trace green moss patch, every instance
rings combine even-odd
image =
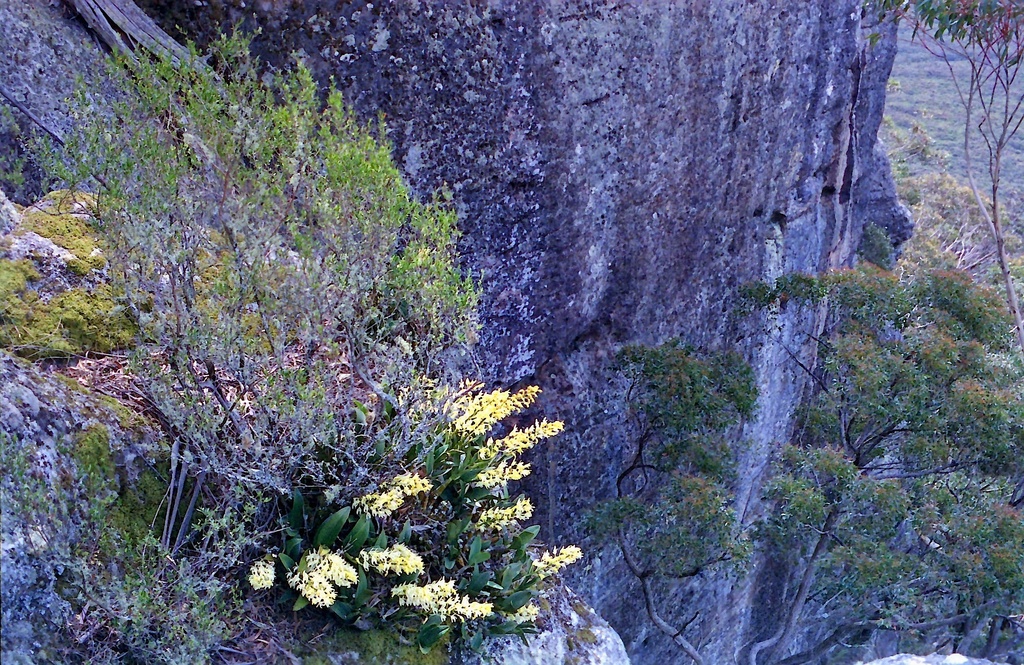
[[[122,559],[125,555],[124,545],[133,547],[141,543],[152,530],[152,526],[159,514],[167,484],[151,469],[144,470],[134,483],[120,482],[124,471],[119,471],[112,455],[109,431],[106,426],[97,424],[87,428],[75,437],[72,454],[76,464],[77,474],[96,501],[94,516],[102,526],[98,534],[101,550],[105,555]]]
[[[72,194],[66,191],[52,192],[44,198],[42,204],[29,208],[23,213],[19,231],[35,233],[49,240],[73,254],[74,258],[68,261],[68,268],[77,275],[85,275],[92,271],[106,267],[106,260],[100,251],[100,243],[98,237],[86,218],[74,214],[76,205],[88,208],[92,203],[92,199],[84,194]]]
[[[113,479],[115,474],[115,466],[111,455],[110,446],[109,430],[103,425],[93,425],[81,432],[76,438],[73,454],[80,475],[87,475],[93,483],[105,484]]]
[[[3,308],[6,302],[24,292],[29,281],[38,280],[40,276],[30,261],[26,260],[12,261],[3,259],[0,263],[0,317],[3,313]]]
[[[327,654],[348,653],[359,653],[359,662],[369,665],[448,665],[450,659],[446,649],[440,646],[423,655],[417,647],[403,643],[395,632],[384,630],[359,631],[343,629],[339,629],[333,635],[319,642],[314,646],[316,653],[303,658],[303,665],[329,665],[332,661]]]
[[[140,544],[153,530],[153,526],[159,519],[161,504],[167,488],[166,483],[151,470],[146,469],[132,486],[124,488],[111,508],[108,524],[119,534],[125,544],[133,547]]]
[[[31,359],[74,356],[92,352],[106,353],[129,346],[135,337],[136,327],[117,305],[109,286],[101,285],[89,290],[78,288],[59,293],[47,302],[43,302],[36,291],[30,288],[32,281],[40,278],[29,261],[0,260],[0,347]]]

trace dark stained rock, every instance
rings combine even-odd
[[[28,205],[45,194],[42,169],[31,154],[30,142],[47,134],[36,122],[62,136],[71,125],[67,100],[74,92],[77,78],[82,77],[94,91],[100,90],[103,71],[103,52],[97,40],[73,14],[59,3],[42,0],[0,0],[0,87],[4,93],[0,100],[0,186],[15,203]],[[33,120],[22,111],[30,113]]]

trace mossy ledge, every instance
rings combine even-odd
[[[88,213],[96,207],[95,198],[86,193],[58,190],[47,195],[39,202],[22,211],[21,223],[15,233],[20,234],[31,232],[49,240],[71,253],[75,257],[67,262],[68,268],[77,275],[84,276],[95,270],[102,270],[108,264],[102,252],[100,239],[90,223]]]
[[[52,280],[47,279],[33,258],[0,258],[0,347],[27,359],[64,358],[92,353],[107,353],[130,346],[136,334],[136,327],[120,307],[113,289],[106,283],[80,279],[88,275],[101,278],[107,264],[101,249],[101,241],[90,224],[87,214],[96,203],[90,195],[58,191],[48,195],[38,203],[23,210],[18,226],[10,236],[5,237],[5,245],[10,245],[12,240],[33,233],[67,251],[71,257],[66,260],[67,271],[74,277],[68,289],[46,292]]]
[[[305,650],[313,650],[302,657],[302,665],[331,665],[335,663],[358,663],[368,665],[448,665],[450,658],[446,648],[438,647],[425,654],[411,644],[403,643],[396,632],[385,630],[372,630],[362,631],[347,629],[338,629],[324,639],[303,648],[297,649],[295,653],[301,653]]]
[[[31,282],[39,277],[28,261],[0,260],[0,347],[21,356],[34,360],[49,358],[63,358],[95,352],[106,353],[130,346],[135,336],[136,328],[119,307],[109,286],[100,285],[92,289],[76,288],[56,294],[48,301],[43,301]]]

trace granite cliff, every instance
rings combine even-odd
[[[566,419],[570,434],[535,456],[534,494],[548,540],[587,543],[586,516],[594,503],[610,496],[628,439],[611,360],[622,345],[680,338],[697,347],[739,350],[755,368],[761,398],[756,416],[736,437],[743,441],[736,507],[746,521],[759,515],[759,494],[772,454],[789,435],[792,414],[806,386],[800,364],[810,362],[823,311],[793,306],[758,315],[736,308],[743,285],[793,272],[817,273],[853,263],[866,224],[875,223],[897,244],[909,236],[910,220],[898,202],[876,137],[895,48],[895,36],[856,0],[807,0],[783,7],[771,0],[621,2],[574,0],[455,2],[309,0],[290,2],[149,2],[150,15],[200,40],[235,22],[263,29],[255,47],[271,64],[282,65],[297,52],[324,83],[332,79],[356,110],[369,119],[384,114],[397,160],[414,189],[425,198],[446,185],[460,214],[466,267],[483,280],[481,372],[493,384],[537,383],[545,389],[545,410]],[[786,572],[762,561],[753,574],[664,590],[667,617],[679,624],[699,612],[687,632],[713,663],[735,662],[751,644],[778,629],[778,588]],[[635,584],[614,551],[591,549],[589,565],[572,580],[574,588],[620,633],[635,663],[674,662],[681,657],[669,640],[649,625]],[[2,64],[4,83],[40,114],[64,94],[65,77],[28,77],[19,65]],[[11,37],[0,51],[14,50],[21,64],[50,47],[36,43],[31,52]]]

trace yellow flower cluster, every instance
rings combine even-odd
[[[501,463],[496,467],[489,467],[483,470],[478,476],[475,485],[488,489],[504,485],[511,481],[521,480],[530,474],[531,468],[529,464],[510,460]]]
[[[384,518],[389,516],[400,507],[406,498],[424,492],[429,492],[433,487],[429,480],[413,474],[407,474],[397,476],[384,486],[382,491],[365,495],[354,500],[353,505],[357,511],[379,518]]]
[[[550,552],[544,552],[539,560],[534,561],[533,571],[543,579],[555,574],[559,572],[562,568],[575,562],[582,557],[582,551],[577,546],[568,546],[559,550],[554,550]]]
[[[492,458],[500,454],[514,456],[530,449],[542,440],[554,436],[563,431],[565,425],[560,421],[549,421],[544,419],[522,430],[515,428],[506,436],[498,440],[489,439],[481,449],[480,453],[483,458]]]
[[[337,587],[351,587],[358,582],[357,570],[341,556],[322,546],[316,551],[311,551],[306,553],[288,577],[288,584],[315,606],[327,608],[334,604],[337,596]]]
[[[274,564],[265,560],[261,560],[254,563],[250,569],[248,580],[252,588],[256,590],[261,590],[270,588],[273,584],[275,576],[274,569]]]
[[[487,528],[497,530],[503,529],[515,522],[529,519],[533,513],[533,507],[529,499],[524,497],[519,499],[515,504],[507,508],[490,508],[483,510],[476,524],[481,528]]]
[[[458,432],[473,436],[483,435],[501,420],[530,406],[535,400],[541,389],[535,386],[529,386],[513,394],[508,391],[498,390],[487,393],[478,392],[483,385],[477,382],[464,384],[463,389],[469,393],[457,399],[452,406],[455,416],[451,426]]]
[[[474,602],[456,590],[454,580],[441,580],[421,586],[408,584],[395,587],[392,591],[392,596],[398,599],[400,605],[417,607],[427,614],[436,614],[447,620],[461,621],[485,618],[494,612],[491,603]]]
[[[384,575],[394,573],[400,575],[423,573],[424,563],[419,554],[413,551],[403,544],[398,543],[384,550],[363,550],[359,556],[359,563],[366,568],[371,568]]]
[[[518,623],[531,622],[535,621],[539,617],[540,607],[535,603],[532,602],[525,605],[515,612],[505,615],[507,619],[514,621]]]

